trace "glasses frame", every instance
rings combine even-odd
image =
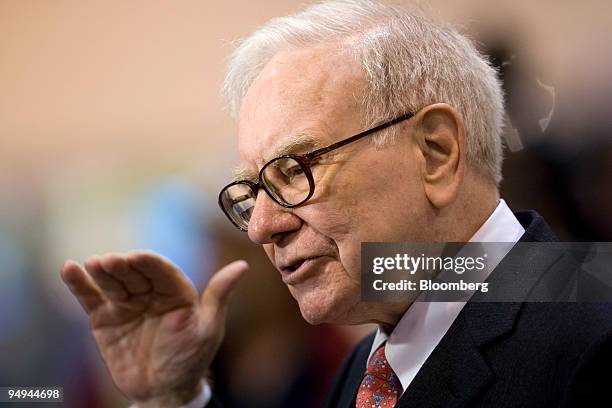
[[[311,152],[303,154],[289,154],[276,157],[267,162],[260,170],[258,176],[258,181],[254,182],[249,180],[238,180],[231,183],[222,188],[218,198],[218,203],[223,212],[236,228],[244,232],[248,232],[248,228],[244,228],[236,223],[231,216],[225,209],[222,202],[222,194],[229,188],[235,185],[243,184],[249,187],[253,192],[256,199],[260,189],[265,191],[272,200],[284,208],[294,208],[304,203],[310,199],[314,193],[315,189],[315,185],[310,166],[313,160],[325,154],[356,141],[401,122],[412,118],[416,114],[412,113],[406,113],[393,119],[350,137],[344,139],[325,147],[317,149]],[[303,200],[296,204],[288,204],[280,200],[273,191],[270,191],[264,182],[262,176],[265,169],[276,161],[288,158],[295,160],[301,167],[304,171],[309,183],[310,190],[308,194]]]

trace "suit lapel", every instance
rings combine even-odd
[[[396,406],[400,408],[419,407],[423,406],[434,407],[458,407],[465,406],[471,399],[492,382],[493,376],[485,360],[471,338],[466,320],[460,315],[453,324],[445,336],[421,369],[418,374],[399,400]]]
[[[346,378],[343,383],[335,405],[334,403],[328,404],[329,407],[338,408],[355,408],[355,401],[358,390],[364,375],[370,350],[375,335],[373,335],[360,345],[359,349],[346,368],[346,370],[342,377]]]
[[[488,346],[510,335],[522,305],[520,302],[499,302],[495,303],[478,301],[479,293],[466,305],[398,402],[397,408],[426,407],[466,407],[494,381],[494,375],[490,368],[484,353]],[[560,260],[556,256],[542,256],[534,247],[531,251],[510,251],[487,280],[491,287],[501,286],[508,290],[512,290],[511,299],[526,299],[541,275]],[[554,241],[555,237],[538,214],[531,212],[516,214],[526,229],[521,242],[546,241]]]

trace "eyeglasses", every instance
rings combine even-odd
[[[257,183],[247,180],[236,181],[224,187],[220,192],[218,202],[222,210],[233,224],[242,231],[248,231],[248,226],[255,204],[258,192],[261,188],[278,204],[286,208],[291,208],[301,205],[314,195],[315,185],[311,167],[316,158],[360,139],[413,117],[414,113],[407,113],[394,119],[328,146],[301,155],[291,154],[279,156],[269,161],[260,170]]]

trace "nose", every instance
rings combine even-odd
[[[250,240],[255,243],[261,245],[269,243],[276,243],[288,233],[299,230],[303,222],[299,217],[289,210],[276,203],[265,191],[260,191],[257,196],[255,204],[248,226],[248,235]]]

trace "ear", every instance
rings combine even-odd
[[[457,196],[464,177],[466,160],[465,153],[465,130],[463,120],[456,110],[446,103],[431,104],[423,109],[417,114],[416,140],[423,158],[423,165],[421,171],[425,194],[432,205],[436,208],[441,209],[453,203]]]

